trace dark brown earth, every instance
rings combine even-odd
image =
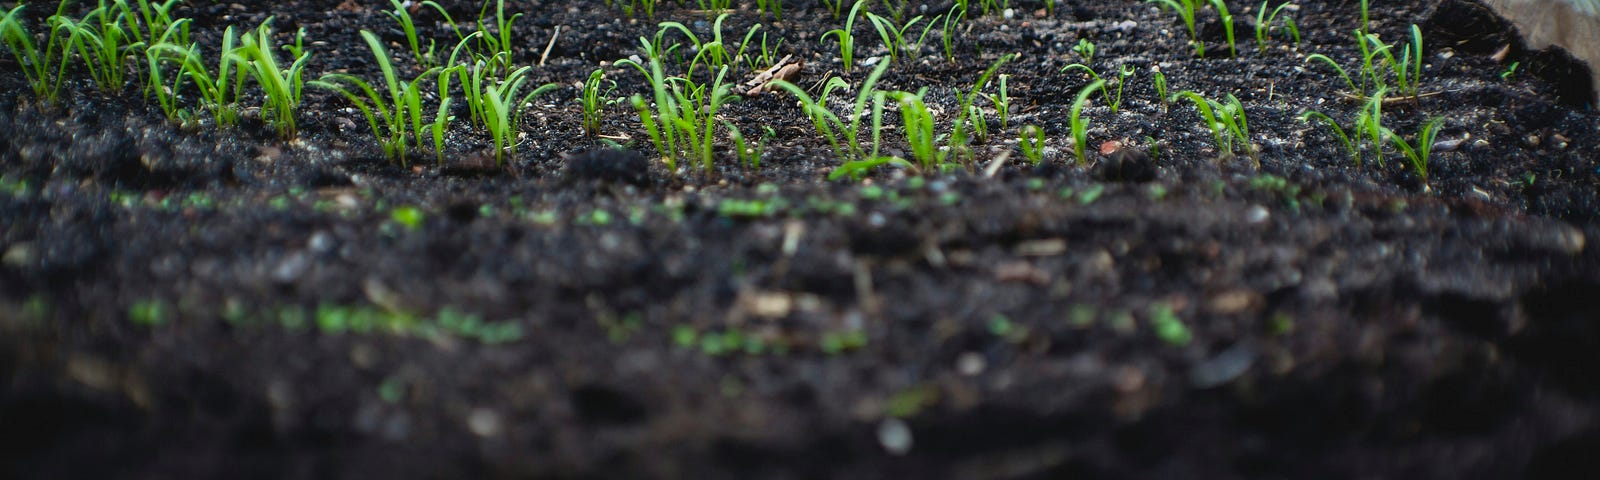
[[[1418,23],[1428,44],[1422,100],[1386,107],[1386,124],[1407,136],[1434,115],[1446,119],[1440,140],[1465,139],[1436,156],[1426,185],[1391,150],[1383,163],[1352,164],[1327,130],[1295,119],[1308,108],[1348,121],[1358,108],[1325,66],[1303,62],[1310,52],[1351,59],[1358,3],[1305,1],[1294,15],[1305,41],[1297,46],[1276,37],[1261,54],[1250,35],[1255,5],[1237,4],[1239,57],[1228,58],[1216,13],[1202,12],[1205,59],[1190,53],[1177,17],[1147,4],[1106,0],[1059,6],[1051,16],[1027,1],[1010,17],[972,15],[949,63],[931,37],[920,59],[891,67],[880,89],[930,88],[930,101],[946,112],[989,64],[1007,52],[1014,116],[964,170],[922,178],[887,167],[856,183],[825,180],[838,162],[788,96],[766,95],[733,103],[721,115],[749,132],[769,124],[778,132],[759,169],[740,167],[725,148],[713,175],[666,170],[626,104],[609,107],[601,134],[622,138],[635,153],[608,151],[581,130],[574,85],[603,63],[620,96],[645,92],[638,73],[609,63],[636,53],[637,39],[668,18],[706,30],[706,13],[667,3],[653,20],[630,18],[600,2],[515,2],[518,64],[536,64],[559,24],[561,33],[534,79],[568,86],[536,101],[516,157],[503,169],[483,168],[489,140],[458,121],[444,164],[389,164],[342,98],[312,89],[302,109],[300,139],[283,142],[257,119],[230,130],[174,126],[133,88],[107,95],[78,75],[60,107],[34,101],[10,56],[0,60],[0,223],[0,374],[0,476],[12,478],[663,477],[712,478],[1596,478],[1600,471],[1600,261],[1600,119],[1581,69],[1560,52],[1522,49],[1506,25],[1473,3],[1402,1],[1373,6],[1373,30],[1392,42]],[[202,45],[215,45],[224,26],[251,27],[273,14],[280,33],[306,28],[313,76],[341,69],[376,79],[360,28],[400,43],[401,33],[377,8],[339,9],[333,0],[251,4],[184,3]],[[1117,115],[1098,102],[1087,109],[1091,149],[1116,139],[1135,147],[1073,166],[1066,113],[1084,75],[1060,72],[1079,37],[1098,43],[1095,68],[1138,67]],[[818,35],[839,25],[820,2],[787,2],[781,23],[743,5],[723,28],[738,33],[758,22],[806,64],[803,86],[840,70],[837,49]],[[1177,89],[1242,99],[1260,156],[1221,159],[1189,104],[1161,105],[1149,80],[1155,64]],[[1042,125],[1052,149],[1038,168],[1024,162],[1012,139],[1022,124]],[[858,59],[884,53],[863,18]],[[429,11],[417,13],[424,35],[453,37]],[[456,19],[475,17],[475,2],[445,2]],[[885,129],[887,153],[905,149],[899,128]],[[375,327],[322,321],[344,317],[393,322]],[[407,206],[423,216],[414,229],[397,219]]]

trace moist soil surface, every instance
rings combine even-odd
[[[1507,23],[1471,2],[1381,2],[1371,10],[1371,31],[1394,43],[1417,24],[1425,42],[1419,98],[1384,104],[1384,125],[1410,140],[1431,117],[1443,119],[1425,181],[1391,146],[1355,162],[1327,127],[1297,117],[1318,109],[1348,127],[1361,107],[1340,76],[1306,56],[1321,52],[1356,72],[1359,2],[1303,1],[1292,11],[1302,42],[1276,28],[1264,46],[1255,43],[1255,5],[1234,4],[1238,55],[1230,57],[1220,16],[1207,7],[1197,20],[1206,55],[1196,57],[1177,15],[1137,1],[1023,3],[985,17],[975,3],[945,58],[937,26],[920,52],[889,67],[878,88],[925,93],[945,133],[964,93],[1003,54],[1011,107],[1006,121],[983,99],[991,133],[943,173],[883,165],[856,181],[827,179],[840,162],[789,94],[757,94],[729,104],[717,115],[747,133],[774,130],[759,167],[740,164],[721,138],[712,170],[666,168],[626,101],[605,107],[598,139],[582,130],[577,86],[597,67],[618,84],[610,99],[649,93],[640,72],[617,64],[668,19],[708,35],[711,15],[690,5],[661,4],[652,19],[628,17],[619,4],[512,1],[514,58],[538,82],[560,85],[529,107],[515,153],[495,167],[489,136],[458,120],[438,161],[426,149],[406,165],[387,160],[347,99],[308,87],[297,140],[282,140],[248,108],[239,127],[216,129],[200,108],[189,121],[170,121],[133,86],[107,93],[73,73],[56,106],[35,100],[12,57],[0,61],[0,223],[0,373],[0,476],[13,478],[666,477],[711,478],[905,477],[910,478],[1596,478],[1600,405],[1600,121],[1582,68],[1561,51],[1525,49]],[[377,81],[379,70],[357,32],[368,28],[388,43],[403,77],[420,72],[397,25],[377,7],[328,0],[245,4],[182,2],[175,15],[192,18],[196,42],[213,49],[227,25],[248,30],[272,15],[280,43],[304,28],[310,77],[343,71]],[[847,72],[827,31],[841,26],[823,2],[786,3],[781,21],[742,4],[722,24],[730,44],[756,23],[805,67],[793,82],[809,89],[836,75],[857,86],[877,62],[891,62],[867,19],[857,20],[858,65]],[[1255,154],[1224,155],[1189,101],[1161,102],[1151,80],[1158,68],[1171,88],[1242,101]],[[1078,39],[1094,41],[1093,70],[1134,69],[1116,113],[1098,95],[1087,105],[1087,163],[1076,162],[1068,123],[1072,98],[1091,80],[1076,70]],[[897,106],[889,102],[880,152],[910,158]],[[1016,141],[1021,125],[1038,125],[1046,135],[1042,164],[1027,162]],[[418,33],[444,44],[455,36],[434,10],[417,10]],[[458,22],[477,17],[477,3],[442,2]],[[27,19],[37,26],[50,8],[30,4]],[[756,71],[744,65],[728,74],[742,82]],[[950,5],[908,7],[931,17]]]

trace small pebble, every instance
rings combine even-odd
[[[331,234],[325,231],[317,231],[312,235],[308,241],[308,247],[314,252],[318,254],[327,254],[332,252],[337,248],[337,243]]]
[[[1194,365],[1191,369],[1189,375],[1190,384],[1195,388],[1206,389],[1221,386],[1233,381],[1246,372],[1253,363],[1256,356],[1254,349],[1242,344],[1230,348],[1209,359]]]
[[[878,439],[883,448],[889,453],[895,455],[905,455],[911,450],[913,442],[912,433],[909,427],[901,420],[897,418],[887,418],[882,421],[877,430]]]
[[[500,416],[495,412],[487,408],[477,408],[472,410],[468,417],[467,422],[469,430],[474,434],[481,437],[489,437],[497,435],[501,432],[502,424]]]
[[[9,267],[16,268],[21,268],[31,264],[33,260],[33,256],[31,244],[26,242],[22,242],[11,246],[6,249],[0,262]]]
[[[311,262],[309,256],[301,251],[297,251],[284,258],[274,269],[272,275],[272,279],[279,283],[291,283],[300,278],[310,266]]]
[[[975,376],[983,372],[986,367],[986,361],[982,355],[976,352],[966,352],[959,357],[957,363],[957,369],[960,374],[967,376]]]
[[[1251,205],[1245,213],[1245,220],[1248,224],[1255,225],[1263,223],[1270,219],[1270,213],[1266,208],[1259,205]]]

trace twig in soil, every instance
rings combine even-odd
[[[551,38],[541,55],[538,66],[544,66],[554,45],[559,37],[561,30],[561,26],[557,25]]]
[[[996,158],[990,161],[988,165],[983,169],[983,178],[993,178],[1001,166],[1007,162],[1011,153],[1010,151],[1002,151]]]

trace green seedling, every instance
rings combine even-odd
[[[1010,75],[1003,74],[998,77],[999,84],[998,89],[998,95],[983,94],[985,98],[989,99],[995,108],[1001,124],[1001,129],[1008,128],[1009,108],[1011,100],[1008,94],[1007,82]]]
[[[1515,75],[1518,68],[1521,62],[1514,61],[1505,69],[1499,74],[1499,78],[1503,81],[1509,81]]]
[[[967,148],[973,137],[969,135],[968,127],[969,123],[975,126],[976,140],[983,141],[986,135],[987,123],[982,117],[981,112],[975,109],[973,104],[983,89],[996,74],[1003,65],[1017,58],[1018,54],[1013,53],[1001,57],[983,72],[966,95],[958,95],[959,106],[956,120],[951,132],[949,145],[951,150],[965,158],[970,157],[970,152]]]
[[[1152,81],[1164,113],[1170,104],[1170,100],[1167,94],[1168,90],[1168,84],[1164,73],[1157,69],[1153,74]]]
[[[615,81],[604,80],[604,73],[602,69],[595,69],[585,82],[579,101],[582,107],[583,128],[587,134],[593,136],[599,133],[601,127],[602,113],[602,107],[614,104],[617,100],[609,98],[609,94],[618,86]],[[609,87],[602,91],[601,85],[605,82],[609,82]]]
[[[787,91],[800,100],[804,112],[812,121],[815,128],[822,137],[827,140],[842,161],[848,162],[876,157],[878,146],[877,138],[878,128],[873,129],[874,137],[873,148],[870,154],[861,146],[859,132],[861,119],[866,113],[869,100],[874,100],[876,84],[890,64],[886,62],[879,65],[867,77],[857,89],[857,94],[851,110],[847,112],[848,122],[843,120],[829,109],[826,103],[829,96],[836,89],[849,89],[850,85],[835,76],[824,86],[821,94],[815,100],[802,88],[786,81],[778,80],[771,83],[774,87]],[[881,114],[875,108],[874,123],[880,122]],[[844,138],[844,143],[840,143],[840,133]]]
[[[394,9],[383,13],[397,21],[405,36],[407,44],[417,63],[425,68],[433,66],[435,45],[433,41],[429,40],[427,48],[423,49],[413,20],[405,4],[400,0],[390,0]]]
[[[502,165],[505,153],[516,154],[516,137],[518,133],[523,110],[535,97],[557,89],[557,85],[553,83],[540,85],[521,97],[516,96],[529,79],[530,67],[524,66],[514,71],[503,80],[484,82],[481,98],[484,103],[480,107],[484,113],[482,125],[493,139],[497,166]]]
[[[524,14],[517,13],[507,18],[505,12],[505,0],[495,0],[494,30],[495,34],[487,34],[490,30],[484,22],[488,6],[487,2],[480,11],[477,23],[477,32],[486,32],[478,37],[485,52],[483,56],[496,61],[490,63],[496,67],[496,72],[508,72],[512,71],[513,23]]]
[[[291,63],[287,68],[281,68],[274,52],[278,49],[271,41],[271,23],[274,18],[270,17],[259,26],[243,35],[241,46],[227,53],[239,65],[241,70],[249,75],[261,89],[265,97],[261,110],[262,114],[283,138],[294,138],[297,133],[295,111],[301,102],[303,87],[303,71],[310,57],[303,49],[304,28],[298,30],[292,44],[280,47],[290,53]]]
[[[1419,86],[1422,69],[1423,46],[1420,28],[1414,24],[1410,26],[1411,42],[1403,47],[1401,54],[1398,58],[1393,55],[1393,46],[1384,43],[1374,35],[1367,35],[1367,40],[1374,44],[1373,51],[1383,55],[1385,63],[1389,66],[1395,82],[1396,90],[1402,98],[1408,97],[1415,98],[1419,91]],[[1376,72],[1371,72],[1374,79],[1379,78]]]
[[[914,17],[903,25],[896,26],[895,20],[879,16],[870,12],[865,12],[866,16],[873,24],[890,56],[891,61],[898,61],[902,52],[910,59],[914,59],[919,56],[923,45],[937,18],[923,26],[922,30],[913,43],[906,43],[906,34],[916,24],[924,18],[920,16]]]
[[[1088,122],[1082,117],[1082,111],[1090,96],[1097,90],[1103,90],[1105,80],[1096,80],[1079,91],[1074,100],[1069,113],[1069,123],[1071,135],[1074,141],[1074,153],[1080,166],[1087,163],[1086,153],[1087,139],[1086,131]]]
[[[784,41],[781,37],[769,47],[766,32],[762,32],[759,46],[760,50],[759,55],[755,55],[753,51],[751,55],[742,55],[751,40],[750,34],[754,32],[754,27],[751,32],[747,33],[746,41],[740,45],[740,57],[745,58],[746,66],[750,71],[758,71],[775,65],[780,59],[778,51]]]
[[[979,3],[982,14],[985,16],[998,14],[1009,8],[1009,0],[979,0]]]
[[[732,94],[732,86],[725,82],[728,66],[720,67],[711,84],[699,84],[687,77],[666,77],[660,57],[650,55],[648,67],[631,60],[621,60],[617,64],[632,66],[644,75],[655,97],[654,111],[642,96],[635,95],[629,100],[638,112],[643,125],[669,169],[676,170],[679,154],[687,154],[699,162],[703,172],[707,174],[712,172],[713,148],[717,124],[716,113],[725,104],[736,99]],[[640,38],[643,50],[649,52],[655,48],[648,39]]]
[[[171,12],[178,2],[177,0],[168,0],[164,3],[154,4],[149,0],[137,0],[137,6],[128,4],[128,0],[114,0],[114,7],[123,13],[120,17],[126,31],[134,43],[150,44],[159,34],[168,30],[176,21],[171,17]],[[181,34],[173,39],[177,42],[184,45],[189,43],[188,29],[183,29]]]
[[[1269,10],[1268,5],[1269,0],[1264,0],[1258,9],[1254,30],[1259,53],[1266,54],[1267,41],[1270,36],[1272,26],[1277,20],[1281,12],[1286,8],[1295,5],[1289,2],[1285,2],[1276,7]],[[1300,33],[1292,17],[1282,16],[1282,23],[1285,29],[1292,37],[1295,44],[1300,44]]]
[[[220,128],[232,127],[238,123],[238,97],[243,87],[245,76],[236,69],[236,59],[227,53],[234,50],[237,36],[232,26],[224,29],[218,64],[216,70],[208,70],[198,46],[192,44],[186,48],[180,48],[174,45],[157,45],[157,50],[165,49],[173,55],[181,56],[182,60],[181,76],[187,76],[199,94],[202,105],[212,113],[213,120]]]
[[[1342,146],[1351,157],[1352,161],[1358,165],[1362,163],[1359,149],[1346,132],[1335,120],[1325,114],[1315,111],[1308,111],[1303,113],[1299,117],[1300,121],[1308,123],[1312,120],[1317,120],[1328,126],[1338,140],[1340,140]]]
[[[827,178],[831,181],[847,178],[852,181],[859,181],[872,169],[885,165],[891,165],[908,169],[915,169],[916,167],[906,160],[897,157],[883,156],[878,156],[870,158],[845,162],[830,172]]]
[[[405,205],[393,208],[390,212],[390,220],[410,230],[416,230],[420,228],[425,219],[425,214],[421,209],[414,206]]]
[[[1170,305],[1162,302],[1151,306],[1149,313],[1149,320],[1153,330],[1159,339],[1174,346],[1185,346],[1193,342],[1193,335],[1189,328],[1180,320]]]
[[[939,148],[939,141],[941,137],[936,134],[933,116],[923,99],[924,90],[917,92],[894,92],[887,94],[898,103],[903,122],[906,141],[912,155],[922,172],[936,172],[942,169],[947,157],[947,151]]]
[[[1189,99],[1196,107],[1201,118],[1212,132],[1219,154],[1227,157],[1242,152],[1254,155],[1254,148],[1250,142],[1247,119],[1241,102],[1231,94],[1227,95],[1227,103],[1222,103],[1207,99],[1195,92],[1185,90],[1174,95],[1174,102],[1179,97]]]
[[[1177,13],[1185,25],[1197,56],[1204,57],[1204,46],[1197,34],[1196,23],[1196,14],[1201,0],[1144,0],[1148,3],[1155,2],[1164,9],[1169,9]]]
[[[1092,64],[1096,50],[1096,46],[1093,42],[1086,38],[1081,38],[1077,44],[1071,49],[1076,53],[1083,58],[1083,64]]]
[[[782,21],[782,0],[756,0],[757,8],[760,11],[765,12],[771,15],[775,21]]]
[[[746,139],[738,128],[730,122],[724,122],[725,127],[729,130],[735,153],[741,165],[753,170],[760,168],[761,160],[765,150],[767,142],[776,136],[776,132],[769,126],[764,128],[765,134],[753,144]]]
[[[628,5],[624,6],[625,13],[632,18],[636,11],[641,11],[645,14],[646,18],[654,18],[654,12],[657,4],[655,0],[630,0]]]
[[[1043,152],[1045,141],[1045,136],[1043,131],[1040,127],[1033,125],[1028,125],[1021,128],[1018,142],[1019,146],[1025,158],[1035,165],[1041,164],[1043,160]]]
[[[1418,94],[1422,67],[1422,39],[1419,27],[1412,24],[1410,42],[1402,46],[1400,57],[1394,55],[1394,45],[1384,42],[1375,35],[1358,31],[1354,33],[1360,53],[1362,86],[1358,88],[1348,71],[1331,58],[1321,54],[1314,54],[1307,56],[1306,62],[1321,62],[1333,68],[1345,82],[1353,95],[1359,96],[1365,91],[1387,90],[1392,76],[1394,88],[1403,97],[1415,98]],[[1387,72],[1383,71],[1384,66],[1388,67]]]
[[[1418,132],[1415,145],[1410,144],[1393,131],[1386,128],[1383,129],[1383,133],[1405,158],[1424,183],[1428,181],[1431,150],[1438,131],[1442,127],[1444,119],[1436,117],[1429,120]]]
[[[1370,25],[1369,12],[1369,0],[1360,0],[1359,7],[1360,11],[1361,23],[1358,29],[1361,34],[1365,34],[1368,33],[1368,26]]]
[[[58,100],[61,84],[65,77],[69,58],[69,52],[73,47],[72,33],[54,19],[61,18],[69,3],[61,2],[56,13],[48,22],[48,30],[42,50],[34,43],[34,36],[22,23],[22,11],[28,4],[19,5],[7,11],[0,21],[0,38],[14,57],[34,95],[48,104],[54,104]]]
[[[168,322],[169,318],[167,304],[160,300],[142,300],[133,303],[128,308],[128,318],[130,322],[140,326],[151,327],[162,325]]]
[[[830,13],[835,20],[838,20],[843,10],[844,4],[844,0],[822,0],[822,4]]]
[[[185,50],[174,43],[183,30],[187,28],[190,19],[182,19],[170,25],[143,53],[147,63],[146,95],[155,97],[158,105],[168,120],[175,120],[179,117],[181,110],[178,105],[177,100],[183,76],[179,73],[172,75],[169,83],[166,66],[175,64],[178,68],[176,72],[181,72],[186,59]]]
[[[1230,49],[1230,56],[1237,57],[1236,41],[1235,41],[1233,17],[1229,12],[1223,0],[1210,0],[1210,2],[1220,15],[1220,19],[1224,28],[1225,37]]]
[[[1136,69],[1129,65],[1122,65],[1118,71],[1116,89],[1114,93],[1109,90],[1109,83],[1102,82],[1102,94],[1107,100],[1107,105],[1114,114],[1118,112],[1123,99],[1122,92],[1127,80],[1136,73]],[[1092,80],[1100,81],[1103,77],[1085,64],[1072,64],[1065,67],[1060,71],[1075,70],[1080,70],[1088,74]],[[1158,87],[1158,91],[1162,91],[1165,87],[1164,83]]]
[[[53,22],[58,22],[58,27],[70,32],[69,42],[77,53],[83,65],[98,88],[103,91],[110,92],[121,89],[125,84],[127,68],[126,58],[130,53],[142,51],[144,44],[136,40],[133,35],[125,26],[131,13],[125,3],[107,4],[106,0],[100,0],[98,7],[89,11],[80,21],[63,16],[52,17]]]
[[[1358,95],[1361,93],[1346,70],[1334,60],[1327,56],[1322,54],[1312,54],[1307,56],[1305,62],[1310,63],[1314,61],[1319,61],[1333,68],[1344,81],[1351,92]]]
[[[844,27],[840,29],[829,30],[822,35],[821,39],[825,41],[831,36],[835,38],[839,46],[844,71],[848,72],[853,69],[855,39],[852,32],[855,21],[862,7],[866,4],[866,0],[857,0],[846,18]]]
[[[669,30],[677,30],[687,37],[697,54],[691,61],[687,76],[692,78],[695,67],[702,62],[714,69],[726,65],[730,57],[721,40],[721,22],[729,15],[725,13],[718,16],[712,30],[715,39],[709,42],[703,42],[686,26],[679,22],[661,22],[656,37],[658,47]]]
[[[958,5],[952,7],[950,11],[945,14],[941,23],[941,41],[945,55],[948,61],[954,63],[956,60],[954,54],[954,42],[957,30],[961,22],[965,17],[967,12],[964,6]]]
[[[389,54],[375,34],[364,29],[360,35],[370,48],[383,76],[387,96],[381,95],[366,81],[349,74],[329,74],[316,81],[310,82],[313,86],[333,91],[347,98],[364,114],[375,137],[388,159],[400,161],[403,166],[408,166],[407,151],[413,143],[420,147],[425,132],[441,132],[449,126],[449,75],[440,75],[442,68],[436,67],[423,72],[411,81],[401,81],[389,59]],[[425,120],[422,102],[423,93],[422,84],[431,77],[436,79],[441,97],[433,120]],[[436,150],[442,142],[441,137],[436,144]]]
[[[884,10],[895,23],[903,22],[905,14],[909,7],[907,0],[879,0]]]
[[[916,169],[911,163],[903,159],[896,157],[878,155],[878,147],[881,143],[881,137],[884,106],[887,96],[886,92],[872,92],[872,132],[873,150],[870,157],[846,160],[828,175],[828,180],[836,180],[847,177],[852,181],[858,181],[871,169],[884,165],[893,165],[901,168]]]

